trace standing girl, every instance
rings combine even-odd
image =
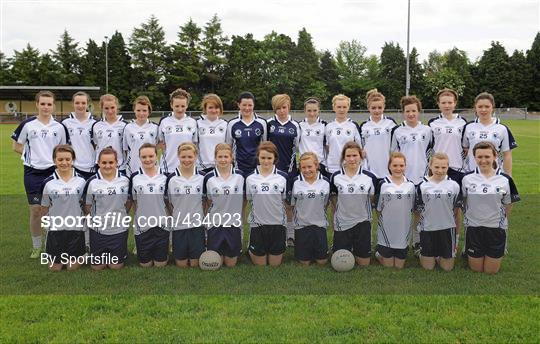
[[[474,271],[494,274],[499,271],[506,248],[508,227],[508,217],[513,203],[520,200],[519,194],[511,176],[502,172],[502,170],[497,168],[497,150],[491,142],[478,142],[472,150],[477,167],[474,172],[465,175],[462,181],[462,192],[464,200],[464,214],[466,230],[466,251],[470,268]]]
[[[167,215],[164,196],[167,177],[160,169],[157,165],[157,149],[155,145],[150,143],[143,143],[139,149],[139,157],[141,166],[137,171],[132,174],[130,182],[130,193],[133,203],[135,216],[133,226],[135,238],[137,256],[141,267],[150,267],[152,266],[161,267],[166,265],[168,260],[169,232],[166,227],[167,224],[162,221]]]
[[[340,94],[333,97],[332,101],[333,109],[336,115],[335,120],[327,124],[325,129],[327,157],[327,168],[329,173],[333,173],[340,170],[341,166],[341,158],[343,147],[348,141],[354,141],[360,144],[361,140],[359,127],[357,123],[352,121],[348,116],[348,112],[350,107],[350,98],[342,94]]]
[[[170,104],[172,111],[168,116],[162,117],[159,123],[158,138],[160,146],[163,151],[160,164],[161,168],[167,173],[173,173],[179,164],[177,153],[177,149],[180,144],[184,142],[198,143],[197,130],[197,124],[195,120],[186,114],[187,109],[192,96],[186,91],[182,89],[177,89],[170,94]]]
[[[460,188],[457,182],[449,178],[447,174],[449,167],[449,157],[444,153],[436,153],[431,157],[429,165],[430,173],[417,187],[416,203],[419,214],[418,230],[420,234],[420,263],[424,269],[432,270],[435,266],[437,261],[442,269],[449,271],[454,268],[454,255],[457,241],[456,232],[458,220],[458,202],[460,194]]]
[[[497,160],[498,166],[501,166],[504,172],[511,176],[512,174],[512,154],[511,150],[518,146],[509,128],[500,123],[500,119],[493,117],[495,105],[494,97],[490,93],[484,92],[478,95],[475,99],[475,109],[477,117],[474,121],[468,123],[464,128],[463,141],[463,146],[467,154],[465,165],[466,171],[474,171],[477,166],[475,158],[470,148],[483,141],[492,142],[497,152]]]
[[[123,150],[123,137],[124,129],[127,124],[118,113],[119,109],[119,103],[116,96],[109,94],[105,94],[100,97],[100,105],[102,112],[102,118],[100,121],[96,121],[92,126],[91,136],[96,149],[96,164],[100,153],[104,148],[111,147],[117,154],[116,158],[120,172],[125,173],[125,164]]]
[[[37,116],[29,118],[21,123],[13,133],[11,137],[13,141],[12,146],[13,150],[20,155],[24,165],[24,185],[30,209],[30,231],[32,239],[32,250],[30,258],[35,259],[39,258],[41,252],[42,242],[40,221],[41,211],[41,198],[40,194],[44,180],[54,172],[53,149],[59,144],[65,144],[67,141],[67,135],[65,127],[52,118],[54,107],[55,98],[53,93],[49,91],[40,91],[35,95],[36,107],[38,111]]]
[[[227,131],[226,142],[233,146],[234,158],[236,162],[236,166],[242,173],[245,178],[253,172],[257,164],[255,157],[257,148],[262,141],[266,141],[267,135],[267,124],[265,120],[254,113],[255,97],[251,92],[242,92],[237,99],[237,104],[240,110],[238,117],[229,121]]]
[[[257,150],[256,157],[259,164],[253,173],[246,178],[246,198],[251,204],[251,211],[248,219],[251,229],[250,236],[249,251],[252,262],[256,265],[268,265],[276,266],[280,265],[285,251],[286,231],[285,225],[286,221],[285,201],[287,194],[287,174],[277,169],[278,154],[277,147],[271,142],[267,141],[260,144]]]
[[[152,111],[152,106],[148,97],[144,96],[138,96],[133,103],[133,111],[134,109],[136,119],[125,126],[123,137],[123,148],[126,154],[126,171],[128,176],[129,176],[138,171],[141,166],[140,154],[139,149],[144,143],[157,144],[158,136],[158,125],[148,120],[149,117]]]
[[[203,188],[204,176],[198,173],[196,166],[197,156],[197,148],[193,143],[185,142],[178,147],[178,155],[180,164],[174,173],[170,174],[167,180],[166,192],[170,211],[177,224],[172,228],[172,245],[175,262],[178,267],[197,267],[200,255],[205,251],[205,229],[202,223],[204,218],[203,205]]]
[[[311,97],[304,102],[304,107],[305,119],[299,123],[300,128],[299,153],[301,155],[307,152],[314,152],[317,156],[319,163],[319,170],[323,176],[329,178],[326,168],[326,147],[325,128],[327,123],[319,118],[320,110],[320,102],[318,99]]]
[[[104,261],[96,262],[91,267],[95,270],[101,270],[106,268],[117,269],[122,268],[127,257],[127,247],[128,231],[130,222],[128,214],[131,204],[128,197],[130,180],[118,170],[118,154],[112,147],[104,147],[98,155],[98,164],[99,168],[96,174],[87,181],[84,192],[85,214],[90,214],[92,218],[101,219],[100,223],[92,221],[90,228],[90,254],[95,257],[106,257]]]
[[[333,196],[334,212],[334,233],[333,252],[343,248],[350,251],[355,255],[356,263],[360,266],[366,266],[370,264],[371,248],[371,230],[372,210],[371,206],[377,182],[377,178],[370,172],[362,169],[362,150],[359,144],[355,142],[348,142],[343,146],[341,161],[342,168],[333,174],[331,180],[332,192],[337,198]]]
[[[72,96],[74,110],[71,114],[61,122],[69,132],[70,143],[77,155],[77,159],[74,162],[74,166],[78,174],[87,180],[95,173],[95,149],[92,143],[91,134],[91,130],[93,125],[96,121],[90,112],[86,112],[91,101],[90,97],[87,93],[79,91]]]
[[[203,113],[200,118],[196,121],[198,129],[199,151],[198,166],[202,173],[204,175],[209,172],[215,167],[214,154],[215,148],[217,144],[225,142],[228,122],[219,117],[223,114],[223,105],[221,99],[216,94],[208,94],[203,97],[201,106]]]
[[[73,166],[75,158],[75,152],[71,146],[67,145],[57,145],[53,151],[53,159],[55,163],[56,169],[54,173],[44,181],[41,204],[42,208],[42,214],[51,217],[59,217],[66,219],[70,217],[75,218],[80,218],[83,212],[81,206],[82,195],[85,184],[85,180],[77,174]],[[62,227],[50,227],[47,233],[46,242],[46,252],[53,263],[49,265],[49,269],[55,271],[61,270],[64,266],[63,262],[66,255],[71,259],[79,258],[85,254],[85,244],[84,227],[73,226],[75,227],[64,226]],[[79,268],[80,264],[75,263],[71,264],[66,264],[67,270],[74,270]]]
[[[411,232],[412,212],[414,208],[415,198],[415,185],[405,177],[406,163],[406,158],[404,154],[399,152],[395,152],[390,155],[388,166],[390,175],[386,177],[380,182],[377,206],[379,217],[378,221],[377,242],[378,242],[376,256],[379,261],[383,266],[390,267],[395,267],[399,269],[404,267],[407,254],[407,249]]]
[[[391,137],[392,129],[397,126],[395,120],[384,115],[385,103],[385,98],[383,94],[377,91],[377,89],[372,89],[366,94],[367,105],[370,115],[369,119],[360,125],[360,136],[362,141],[362,145],[366,153],[365,168],[371,172],[378,178],[382,178],[388,174],[387,163],[390,153]]]
[[[231,145],[224,143],[216,145],[215,152],[215,169],[205,175],[203,187],[204,187],[204,193],[207,199],[208,215],[210,222],[208,226],[207,239],[207,246],[208,250],[213,250],[219,253],[223,258],[224,264],[229,267],[235,266],[242,249],[241,233],[242,227],[242,217],[244,194],[244,178],[241,171],[234,169],[233,164],[233,155]]]

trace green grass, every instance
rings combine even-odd
[[[352,342],[366,341],[373,342],[419,341],[424,342],[537,342],[540,328],[538,320],[540,241],[539,201],[540,121],[507,121],[520,146],[514,152],[514,177],[523,200],[515,205],[510,221],[509,242],[509,255],[505,258],[501,272],[495,276],[472,273],[459,259],[455,271],[448,273],[422,270],[415,259],[409,258],[406,269],[399,271],[385,269],[378,265],[341,274],[334,272],[328,267],[300,267],[293,261],[292,252],[287,252],[285,264],[278,268],[256,268],[244,257],[236,268],[207,272],[197,270],[181,270],[171,266],[161,269],[143,269],[136,266],[135,257],[130,257],[127,267],[121,271],[94,272],[87,268],[73,272],[50,273],[46,268],[28,259],[30,245],[28,232],[27,207],[23,189],[21,162],[16,154],[11,152],[9,136],[14,127],[7,125],[0,126],[1,177],[0,182],[0,256],[2,267],[0,271],[0,337],[5,341],[48,341],[61,342],[84,341],[114,341],[161,342],[165,341],[272,342],[321,342],[330,340]]]

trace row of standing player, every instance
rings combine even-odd
[[[462,178],[462,188],[447,176],[450,161],[445,153],[435,153],[429,165],[430,173],[417,187],[405,177],[406,156],[398,152],[392,153],[387,166],[389,174],[382,181],[362,168],[362,148],[355,142],[346,142],[341,155],[342,168],[333,174],[330,181],[321,175],[317,155],[310,151],[300,157],[300,172],[290,185],[288,176],[276,168],[279,158],[276,146],[270,142],[263,142],[257,149],[256,158],[259,166],[245,180],[240,171],[233,169],[232,148],[227,144],[218,144],[215,150],[216,168],[203,176],[196,170],[197,148],[191,143],[183,143],[178,147],[179,168],[167,177],[157,166],[157,148],[151,144],[145,144],[138,150],[143,167],[129,179],[117,171],[117,153],[110,147],[100,152],[98,173],[86,182],[72,167],[76,154],[69,145],[59,145],[54,149],[55,173],[45,181],[41,204],[48,215],[82,217],[80,202],[84,203],[84,213],[104,217],[111,212],[125,217],[133,204],[135,216],[133,223],[138,258],[141,266],[165,266],[168,261],[169,234],[171,230],[173,256],[177,266],[197,266],[199,257],[206,248],[217,251],[227,266],[234,266],[242,250],[241,237],[243,202],[245,196],[252,206],[248,219],[251,230],[248,251],[253,263],[257,265],[280,265],[285,248],[286,197],[292,207],[296,234],[295,258],[303,264],[325,264],[328,254],[326,209],[329,202],[333,205],[334,229],[332,250],[347,249],[355,255],[358,266],[370,265],[372,203],[378,212],[377,248],[376,257],[383,266],[402,268],[406,258],[413,211],[419,212],[418,225],[422,246],[420,262],[425,269],[434,269],[437,259],[444,270],[453,269],[456,245],[457,209],[463,196],[467,231],[466,241],[469,264],[473,270],[495,273],[499,270],[506,243],[506,234],[511,203],[520,200],[512,178],[496,169],[496,148],[487,141],[474,146],[474,156],[480,168]],[[93,269],[121,268],[127,256],[128,224],[119,223],[103,229],[93,228],[90,232],[90,254],[96,256],[109,254],[117,258],[115,264],[92,264]],[[62,270],[61,254],[78,257],[85,253],[83,228],[59,227],[48,233],[46,251],[57,263],[50,266],[52,270]],[[183,213],[200,220],[196,228],[185,222],[167,228],[138,223],[139,218],[172,216],[177,219]],[[208,232],[200,222],[206,213],[210,219],[228,214],[235,223],[228,226],[208,222]],[[69,264],[68,269],[77,269],[79,264]]]
[[[462,171],[474,168],[474,160],[463,149],[481,140],[492,141],[503,156],[503,169],[511,175],[511,150],[516,145],[509,130],[492,117],[495,102],[490,94],[480,94],[475,102],[478,119],[467,125],[460,116],[453,114],[457,101],[457,93],[447,89],[440,91],[437,98],[442,114],[430,122],[431,129],[417,121],[422,106],[415,97],[407,97],[401,100],[405,121],[400,127],[384,115],[384,96],[375,90],[368,92],[367,102],[371,117],[360,126],[348,118],[350,99],[342,95],[334,96],[333,105],[337,120],[327,124],[318,118],[319,102],[311,97],[305,104],[306,119],[298,124],[289,117],[290,99],[287,95],[276,95],[271,102],[277,115],[267,123],[254,113],[254,96],[247,91],[238,97],[239,116],[228,123],[219,118],[223,110],[221,100],[215,94],[204,97],[202,108],[205,115],[197,121],[185,115],[190,99],[189,93],[179,89],[171,94],[172,113],[161,121],[159,126],[148,121],[152,104],[142,96],[134,104],[137,120],[127,125],[118,114],[118,100],[112,95],[103,95],[100,101],[104,119],[96,122],[86,110],[89,96],[82,94],[73,95],[75,112],[63,122],[70,135],[70,140],[82,161],[75,166],[80,173],[88,177],[94,174],[96,152],[110,146],[121,152],[128,151],[127,158],[130,169],[138,166],[137,148],[144,142],[159,142],[163,151],[162,168],[170,172],[178,163],[174,149],[183,141],[197,142],[200,150],[199,168],[213,167],[212,149],[219,142],[227,141],[232,144],[237,166],[245,176],[255,168],[254,153],[259,143],[267,138],[275,143],[282,158],[278,167],[292,175],[296,174],[295,152],[315,151],[322,163],[321,170],[328,176],[339,168],[339,155],[345,142],[353,140],[363,144],[367,168],[379,177],[384,177],[386,161],[391,150],[402,151],[410,161],[405,175],[417,184],[426,172],[428,151],[434,140],[436,151],[448,152],[450,159],[450,176],[459,180]],[[62,131],[50,117],[53,102],[41,102],[55,96],[51,94],[37,94],[36,99],[39,112],[37,121],[27,120],[19,126],[13,136],[15,150],[23,154],[25,162],[25,185],[30,204],[39,202],[38,189],[42,180],[51,174],[50,151],[55,143],[62,143]],[[31,211],[31,225],[34,247],[41,246],[36,211]],[[292,224],[288,223],[289,237],[293,237]],[[123,166],[124,154],[119,154],[119,165]],[[468,156],[464,169],[462,154]]]

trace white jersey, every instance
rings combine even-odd
[[[404,177],[402,184],[398,185],[393,183],[389,177],[385,177],[380,183],[377,207],[379,214],[378,222],[377,241],[379,245],[397,249],[403,249],[407,248],[411,232],[412,212],[414,208],[415,200],[415,185]]]
[[[251,227],[258,227],[264,225],[286,225],[286,216],[284,202],[287,196],[287,174],[274,168],[273,172],[267,176],[262,176],[258,165],[254,172],[246,178],[246,199],[251,203],[251,209],[248,220]]]
[[[388,162],[390,154],[391,138],[392,129],[397,126],[396,122],[391,118],[383,115],[380,121],[378,122],[373,121],[371,117],[360,125],[360,132],[361,142],[363,147],[367,153],[366,159],[364,161],[364,167],[371,172],[378,178],[382,178],[388,174]]]
[[[203,219],[204,215],[202,203],[203,201],[203,192],[204,176],[198,174],[196,169],[191,177],[187,178],[181,174],[180,168],[177,168],[174,173],[170,174],[167,180],[166,189],[166,194],[169,202],[172,206],[172,215],[175,221],[175,225],[171,230],[180,230],[192,228],[191,223]]]
[[[415,184],[421,183],[420,182],[427,172],[428,166],[428,158],[430,150],[432,146],[432,132],[430,128],[419,121],[415,128],[408,126],[404,121],[401,125],[394,128],[392,134],[392,139],[391,150],[402,152],[406,157],[406,167],[405,176]]]
[[[464,202],[464,222],[467,227],[471,226],[475,227],[479,226],[508,229],[508,221],[505,206],[511,203],[519,201],[520,197],[512,178],[498,169],[493,177],[487,178],[477,170],[464,176],[462,182],[462,191]]]
[[[203,193],[212,203],[212,204],[208,210],[208,214],[211,219],[215,218],[215,214],[225,220],[230,219],[241,218],[243,206],[244,190],[244,178],[241,173],[242,172],[231,167],[231,173],[227,179],[225,179],[220,175],[219,170],[217,168],[207,173],[204,178]],[[217,223],[215,221],[211,221],[211,226]]]
[[[176,118],[174,114],[170,113],[169,115],[161,118],[158,131],[158,141],[165,143],[165,149],[163,152],[160,163],[161,168],[167,173],[171,173],[178,167],[179,163],[177,151],[179,145],[185,142],[198,143],[197,128],[197,123],[194,119],[186,115],[180,119]]]
[[[76,173],[73,169],[71,178],[66,182],[60,177],[56,171],[44,181],[44,185],[42,193],[41,206],[48,207],[48,216],[57,216],[65,219],[72,217],[76,219],[80,218],[83,214],[81,206],[82,196],[86,181]],[[84,230],[84,226],[67,226],[65,222],[63,227],[51,228],[48,230],[69,230],[80,231]]]
[[[473,149],[476,144],[483,141],[487,141],[493,143],[496,149],[499,153],[498,162],[499,167],[503,167],[502,153],[508,151],[517,147],[517,144],[513,136],[508,127],[500,123],[500,119],[496,118],[493,118],[492,123],[488,125],[481,124],[478,119],[468,123],[464,128],[463,139],[462,143],[464,148],[468,148],[468,153],[465,162],[465,170],[469,172],[474,170],[477,166],[473,153]]]
[[[130,223],[125,224],[124,218],[129,218],[125,206],[128,200],[129,188],[130,180],[118,171],[114,179],[111,182],[103,178],[99,169],[98,172],[87,181],[84,193],[84,201],[86,205],[91,205],[90,215],[100,220],[101,226],[94,220],[92,229],[104,235],[112,235],[124,232],[129,229]]]
[[[137,203],[133,225],[134,234],[138,235],[154,227],[160,227],[167,230],[165,222],[159,219],[164,219],[167,215],[164,195],[167,176],[163,174],[161,170],[153,177],[148,176],[142,168],[132,174],[130,181],[130,188],[129,190],[131,198]],[[153,224],[157,221],[157,225]]]
[[[428,125],[432,130],[434,143],[433,146],[433,151],[436,153],[442,152],[447,154],[449,158],[449,167],[457,171],[461,171],[463,168],[464,155],[462,145],[463,130],[467,122],[460,116],[456,114],[453,114],[453,119],[449,120],[441,114],[439,116],[429,120]]]
[[[139,153],[139,148],[145,143],[157,144],[158,128],[157,124],[148,120],[141,127],[134,121],[127,124],[124,129],[123,138],[123,149],[126,153],[126,172],[128,176],[138,171],[141,166],[141,163]]]
[[[203,116],[196,121],[198,129],[199,154],[198,157],[198,165],[200,169],[213,168],[215,165],[215,146],[220,143],[225,143],[226,139],[227,126],[228,122],[220,118],[212,121]]]
[[[341,168],[341,156],[343,147],[347,142],[354,141],[361,145],[361,141],[359,131],[359,127],[357,123],[348,118],[346,121],[340,123],[335,120],[327,124],[325,129],[326,143],[328,147],[327,164],[328,173],[333,173],[337,171]]]
[[[308,123],[307,119],[302,120],[304,121],[299,122],[300,130],[299,154],[301,155],[306,152],[311,152],[316,153],[320,163],[324,165],[326,164],[326,152],[325,148],[326,144],[325,129],[327,123],[319,118],[312,124]]]
[[[119,169],[125,169],[123,146],[123,137],[124,129],[127,124],[127,122],[123,120],[121,116],[118,116],[116,121],[111,124],[104,119],[95,122],[92,127],[92,139],[96,147],[96,165],[98,161],[99,154],[104,148],[109,147],[113,148],[117,152],[118,164]]]
[[[460,189],[459,185],[454,181],[447,177],[443,180],[437,183],[426,178],[417,186],[416,203],[417,209],[420,213],[420,219],[417,227],[419,231],[434,231],[447,229],[456,227],[454,215],[454,209],[459,207]]]
[[[94,169],[96,160],[95,155],[95,149],[93,145],[91,136],[92,126],[96,121],[93,117],[91,113],[87,113],[86,119],[82,121],[78,120],[73,112],[61,122],[67,129],[69,136],[69,141],[75,152],[76,158],[73,164],[78,170],[86,172],[92,172]]]
[[[316,180],[313,184],[308,183],[301,173],[295,179],[293,183],[291,195],[291,206],[294,206],[293,218],[293,222],[296,229],[303,228],[309,226],[314,226],[326,228],[328,225],[326,214],[326,210],[330,193],[330,185],[328,180],[319,173]]]
[[[332,193],[337,195],[336,210],[334,214],[334,231],[344,231],[349,229],[361,222],[367,221],[371,221],[372,217],[371,198],[375,193],[377,178],[373,174],[368,171],[364,170],[360,167],[357,172],[353,177],[349,177],[345,172],[343,168],[332,175],[331,180]]]
[[[55,165],[52,158],[54,147],[60,144],[65,144],[67,141],[67,135],[65,127],[51,117],[48,123],[44,124],[35,117],[33,117],[21,122],[10,137],[18,143],[23,145],[23,152],[21,156],[24,165],[32,168],[45,170]]]

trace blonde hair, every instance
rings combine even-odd
[[[383,101],[381,102],[385,103],[385,96],[381,93],[375,88],[370,90],[366,93],[366,102],[368,107],[369,107],[370,103],[376,101]]]
[[[388,163],[388,170],[391,175],[390,166],[391,164],[394,159],[402,158],[406,166],[407,163],[406,158],[406,157],[403,153],[399,152],[392,152],[390,155]]]
[[[299,159],[299,165],[301,168],[302,161],[311,160],[309,159],[313,160],[316,166],[317,170],[319,169],[319,160],[317,155],[313,152],[306,152],[302,154]]]
[[[274,96],[273,95],[271,102],[272,107],[274,111],[279,108],[285,105],[291,106],[291,97],[286,94],[278,94]]]
[[[148,106],[149,113],[152,113],[152,106],[150,101],[148,97],[143,95],[141,96],[139,96],[134,100],[133,105],[133,110],[135,110],[135,106],[138,104]]]
[[[198,153],[198,149],[195,144],[194,144],[191,142],[185,142],[181,144],[180,144],[177,149],[177,155],[180,155],[181,152],[190,150],[194,152],[197,157]]]
[[[119,106],[119,102],[117,97],[111,94],[105,94],[100,97],[99,105],[100,103],[100,108],[103,109],[104,102],[109,101],[114,101],[116,104],[118,108]]]
[[[429,160],[429,164],[428,165],[429,167],[428,172],[428,176],[432,176],[433,174],[431,169],[432,163],[433,165],[434,160],[445,160],[448,162],[449,162],[449,158],[447,154],[442,152],[437,152],[433,154]]]
[[[215,146],[214,157],[216,157],[219,151],[224,150],[228,150],[232,158],[233,154],[233,151],[231,145],[227,143],[220,143]]]
[[[336,102],[341,100],[346,101],[349,107],[350,107],[351,101],[351,99],[345,95],[343,94],[337,94],[339,95],[335,95],[332,99],[332,105],[335,106]]]
[[[202,102],[201,103],[201,110],[206,113],[206,109],[208,105],[212,104],[218,107],[220,111],[220,114],[223,114],[223,105],[222,101],[218,95],[214,94],[210,93],[212,94],[206,94],[203,98]]]

